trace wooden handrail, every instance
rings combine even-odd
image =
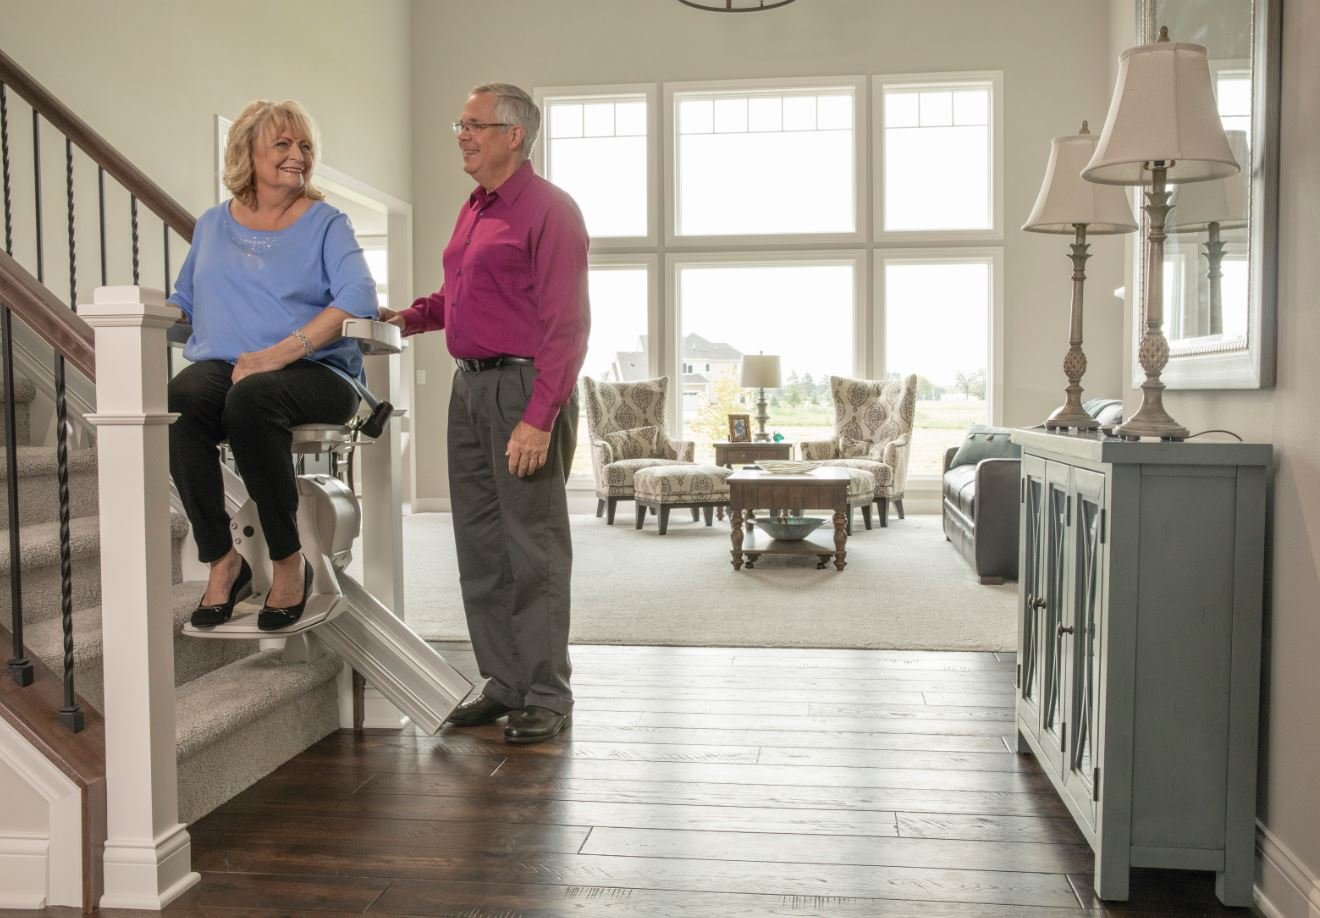
[[[0,301],[89,379],[95,381],[95,356],[92,328],[9,255],[0,250]]]
[[[0,82],[11,88],[48,121],[180,236],[191,243],[196,218],[114,148],[4,52],[0,49]]]

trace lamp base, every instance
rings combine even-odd
[[[765,397],[765,391],[763,387],[759,391],[759,398],[757,402],[758,414],[755,416],[758,423],[759,429],[754,435],[754,440],[758,442],[763,442],[770,441],[771,437],[766,430],[766,425],[769,419],[767,412],[767,403]]]
[[[1074,404],[1070,402],[1054,410],[1044,423],[1046,430],[1065,430],[1072,429],[1080,431],[1089,431],[1099,429],[1100,425],[1098,421],[1081,408],[1080,404]]]
[[[1142,385],[1143,399],[1140,408],[1132,418],[1117,428],[1115,432],[1121,438],[1131,440],[1150,437],[1168,441],[1183,441],[1190,435],[1188,429],[1180,425],[1167,413],[1162,404],[1163,383],[1148,381]]]

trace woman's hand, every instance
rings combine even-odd
[[[404,320],[400,313],[387,307],[381,306],[379,309],[378,321],[397,327],[402,331],[405,330],[405,325]]]
[[[272,347],[255,352],[247,352],[241,353],[234,367],[231,377],[232,382],[236,384],[246,377],[259,373],[281,369],[289,363],[275,354]]]

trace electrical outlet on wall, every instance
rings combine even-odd
[[[426,385],[426,370],[420,369],[415,371],[416,377],[416,385]]]

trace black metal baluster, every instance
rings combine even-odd
[[[70,505],[68,474],[68,442],[69,426],[67,420],[65,358],[57,353],[55,363],[57,461],[63,650],[63,671],[64,703],[59,712],[59,720],[74,733],[84,728],[84,715],[75,695],[72,619],[72,593]],[[66,137],[66,188],[70,294],[70,308],[76,312],[77,292],[73,151],[72,141]]]
[[[30,685],[34,678],[33,664],[26,657],[24,647],[21,572],[21,554],[17,472],[16,409],[12,355],[13,330],[11,310],[5,303],[0,314],[0,334],[3,338],[2,358],[5,405],[6,441],[5,445],[10,559],[11,611],[13,655],[6,666],[11,677],[20,686]],[[5,251],[11,257],[13,251],[11,182],[9,148],[7,100],[5,86],[0,83],[0,158],[2,162]]]
[[[140,251],[139,240],[139,229],[137,200],[135,195],[130,195],[131,233],[132,257],[132,279],[135,286],[140,284],[140,266],[139,255]]]

